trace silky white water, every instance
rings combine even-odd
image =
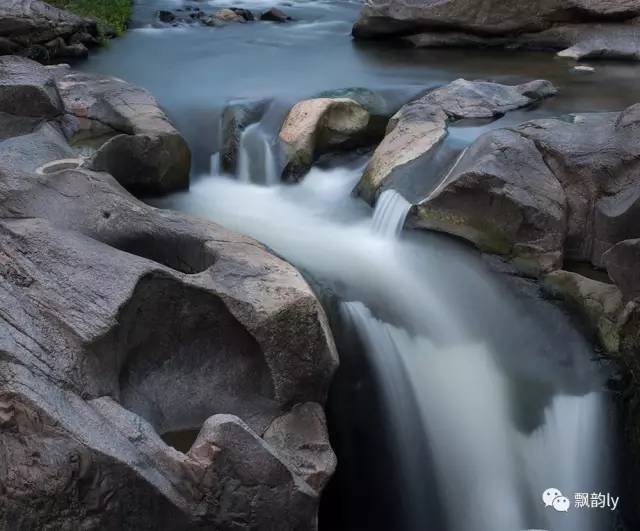
[[[573,501],[574,492],[610,489],[612,431],[607,425],[608,405],[601,390],[602,381],[589,358],[590,347],[562,316],[532,298],[523,302],[467,248],[443,237],[405,238],[401,232],[410,204],[392,189],[383,193],[374,212],[351,194],[365,163],[330,169],[313,168],[300,184],[267,186],[245,182],[250,176],[243,161],[237,179],[214,175],[197,180],[188,193],[174,197],[171,205],[212,219],[264,242],[342,300],[340,316],[360,341],[368,355],[384,405],[402,481],[402,499],[406,529],[428,529],[427,499],[436,496],[443,507],[444,521],[438,531],[509,531],[533,528],[561,531],[604,531],[608,516],[583,510],[560,514],[542,504],[541,494],[546,488],[557,487]],[[245,130],[244,158],[257,151],[256,161],[268,160],[261,151],[270,143],[256,142],[259,127]],[[434,465],[425,470],[426,458]],[[424,455],[425,442],[430,454]]]

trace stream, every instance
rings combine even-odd
[[[215,28],[159,25],[154,12],[197,3],[179,0],[137,0],[131,30],[77,67],[84,70],[117,76],[151,90],[191,145],[194,157],[190,190],[151,202],[207,218],[259,240],[299,268],[325,303],[339,347],[341,364],[328,404],[329,431],[339,460],[338,471],[323,495],[319,521],[320,530],[441,531],[514,531],[534,529],[560,531],[605,531],[618,529],[624,498],[616,511],[572,507],[575,493],[608,493],[621,497],[625,478],[618,458],[620,423],[608,384],[611,372],[573,321],[558,307],[540,297],[535,283],[494,273],[485,259],[468,246],[437,234],[401,230],[410,202],[440,181],[459,153],[484,131],[536,118],[576,112],[619,110],[635,102],[640,91],[640,67],[619,63],[594,63],[595,73],[572,73],[571,64],[545,53],[411,50],[384,44],[353,42],[349,32],[362,4],[354,1],[285,1],[278,6],[296,20],[286,24],[256,22]],[[427,89],[461,77],[508,82],[547,78],[560,89],[559,95],[533,108],[513,112],[492,123],[464,123],[452,127],[444,145],[419,180],[383,194],[374,210],[351,194],[369,157],[362,151],[322,159],[298,185],[281,184],[275,141],[282,120],[293,103],[328,90],[362,87],[378,92],[390,112]],[[236,175],[220,172],[221,114],[231,102],[267,100],[269,105],[261,120],[244,130]],[[544,505],[541,493],[549,488],[559,489],[571,502],[571,510],[562,513]],[[272,7],[273,1],[247,0],[232,4],[258,11]],[[202,9],[228,6],[224,1],[197,2]]]

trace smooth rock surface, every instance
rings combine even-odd
[[[423,96],[403,106],[391,119],[388,124],[385,137],[375,151],[356,188],[357,193],[372,205],[380,194],[393,183],[394,172],[400,171],[402,167],[419,158],[428,155],[446,136],[449,123],[462,119],[490,119],[500,116],[509,111],[529,105],[541,99],[555,94],[556,90],[551,83],[541,80],[514,86],[505,85],[482,81],[471,81],[459,79],[443,87],[430,91]]]
[[[372,142],[369,130],[370,114],[364,107],[352,99],[344,98],[315,98],[298,102],[289,112],[280,130],[279,139],[283,149],[286,163],[283,172],[283,177],[288,180],[297,180],[309,169],[314,161],[322,154],[341,149],[349,149]]]
[[[590,263],[597,267],[605,265],[604,253],[621,241],[640,237],[640,165],[640,106],[635,105],[620,113],[579,114],[565,119],[546,119],[527,122],[514,129],[494,131],[483,136],[472,145],[449,175],[434,192],[412,209],[407,222],[409,226],[435,229],[465,238],[484,250],[507,256],[522,272],[535,276],[561,267],[564,259]]]

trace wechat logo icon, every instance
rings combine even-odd
[[[562,494],[561,490],[554,488],[549,488],[544,491],[542,495],[542,499],[546,507],[551,507],[555,510],[559,512],[568,512],[571,504],[570,500]]]

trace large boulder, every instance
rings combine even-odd
[[[45,63],[50,62],[58,58],[78,56],[79,44],[85,51],[87,46],[98,44],[98,32],[96,20],[79,17],[39,0],[4,0],[0,5],[0,55],[18,53]]]
[[[267,252],[261,245],[209,223],[154,209],[133,199],[108,173],[90,170],[107,139],[170,135],[175,132],[149,95],[118,80],[75,74],[63,68],[48,69],[24,59],[3,58],[6,90],[0,94],[7,111],[24,85],[31,92],[19,114],[0,113],[0,282],[2,314],[12,316],[0,335],[3,360],[0,394],[2,462],[11,463],[1,492],[2,520],[10,527],[113,528],[126,523],[136,529],[209,527],[232,530],[239,521],[251,528],[313,529],[320,490],[336,465],[328,440],[321,406],[337,361],[325,315],[307,284],[292,267]],[[177,452],[162,441],[159,435],[186,431],[202,432],[196,445]],[[98,144],[85,162],[85,142]],[[307,423],[298,421],[299,411],[311,412]],[[261,437],[269,429],[271,443]]]
[[[459,79],[443,87],[433,90],[402,107],[391,119],[388,124],[385,137],[375,151],[356,189],[357,193],[372,205],[381,193],[392,184],[394,180],[409,163],[426,156],[445,138],[449,124],[462,119],[491,119],[502,115],[509,111],[529,105],[544,98],[555,94],[556,90],[551,83],[541,80],[513,86],[481,81],[470,81]]]
[[[399,37],[418,47],[486,47],[517,47],[539,49],[568,50],[562,54],[574,57],[611,57],[639,59],[640,35],[636,17],[640,14],[640,0],[547,0],[525,3],[519,3],[490,0],[479,5],[472,0],[426,0],[416,3],[408,3],[402,0],[367,0],[353,30],[355,38],[378,38]]]
[[[438,188],[412,209],[407,222],[409,226],[439,230],[467,239],[483,250],[508,257],[524,272],[535,276],[561,267],[564,259],[591,263],[599,268],[604,265],[603,254],[620,241],[640,237],[640,182],[637,177],[640,171],[640,106],[635,105],[620,113],[598,113],[577,115],[564,119],[544,119],[525,123],[514,129],[493,131],[482,136],[472,145]]]
[[[74,72],[65,66],[46,67],[28,59],[14,56],[0,57],[0,111],[27,117],[53,119],[61,125],[67,140],[87,168],[108,172],[130,191],[137,194],[160,194],[188,187],[191,155],[186,142],[170,122],[153,97],[147,91],[116,78]]]
[[[84,168],[66,141],[67,120],[0,114],[0,351],[0,398],[1,526],[13,529],[112,529],[125,527],[135,529],[314,529],[321,488],[336,464],[328,442],[322,408],[338,360],[324,311],[306,282],[294,268],[252,240],[205,221],[151,207],[133,198],[110,174]],[[176,433],[195,434],[185,448],[175,450],[161,439]],[[109,118],[106,106],[86,107],[89,115],[126,121],[118,111]]]
[[[625,240],[618,243],[605,253],[604,258],[604,262],[610,277],[621,290],[626,299],[640,299],[640,239],[633,239],[631,240]]]
[[[289,112],[280,130],[279,139],[284,152],[285,164],[282,177],[289,180],[296,180],[306,173],[316,159],[321,155],[335,150],[348,149],[371,143],[370,122],[370,115],[366,108],[354,100],[347,98],[316,98],[297,102]]]
[[[534,275],[561,267],[563,259],[563,246],[567,229],[567,210],[565,193],[532,141],[513,131],[499,130],[482,136],[464,155],[447,179],[421,203],[411,209],[408,221],[408,227],[443,231],[470,241],[483,251],[506,256],[523,271]]]

